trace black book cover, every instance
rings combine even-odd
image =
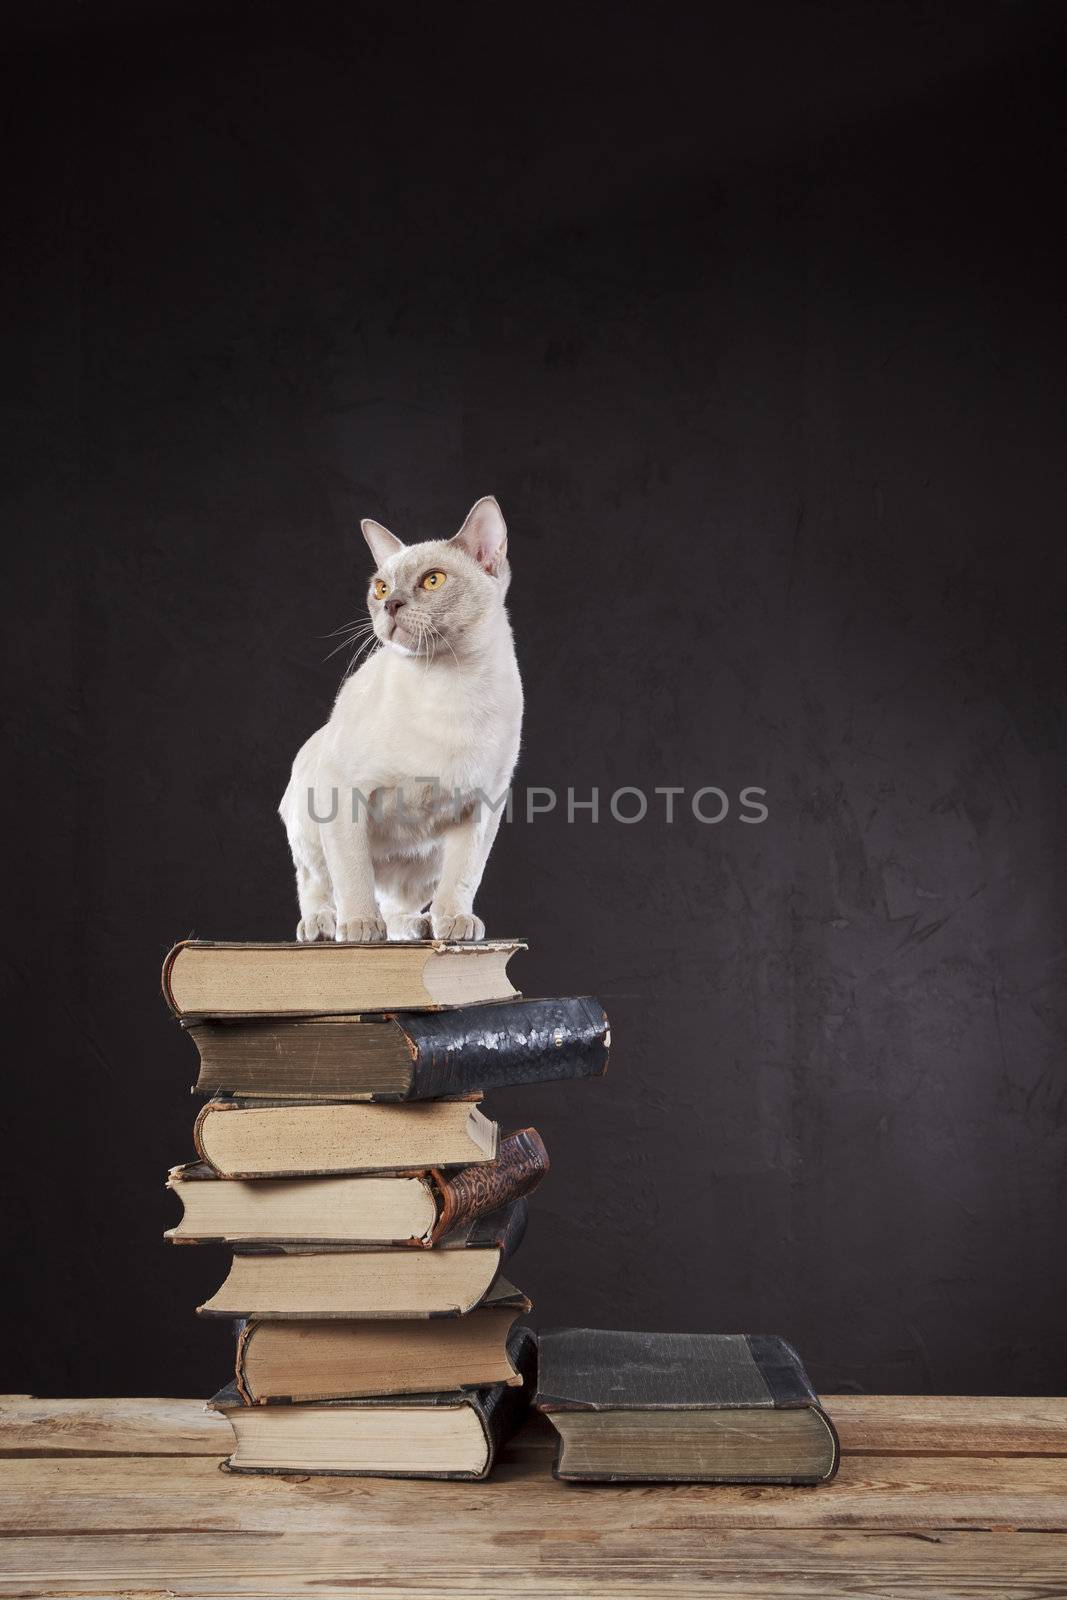
[[[319,1099],[365,1098],[380,1103],[460,1097],[517,1085],[599,1076],[606,1071],[610,1042],[609,1022],[600,1003],[588,997],[514,1000],[427,1012],[405,1011],[358,1016],[196,1021],[184,1025],[202,1057],[196,1092],[211,1095],[226,1093],[265,1099],[275,1097]]]
[[[480,1005],[435,1013],[399,1012],[396,1020],[411,1044],[414,1063],[412,1086],[405,1099],[420,1099],[463,1095],[479,1090],[485,1093],[504,1087],[601,1075],[606,1071],[610,1042],[609,1021],[600,1003],[588,996],[566,999],[538,999]]]
[[[836,1473],[840,1452],[836,1430],[819,1402],[796,1351],[780,1336],[634,1332],[576,1328],[547,1331],[539,1336],[538,1379],[533,1405],[544,1413],[584,1411],[605,1412],[807,1409],[819,1415],[826,1427],[831,1457],[828,1469],[817,1478],[781,1478],[783,1482],[822,1482]]]
[[[245,1467],[226,1462],[230,1471],[269,1476],[296,1470],[314,1475],[451,1479],[475,1481],[488,1477],[504,1444],[520,1426],[529,1407],[537,1359],[537,1341],[530,1329],[520,1326],[511,1330],[507,1346],[510,1361],[523,1380],[521,1385],[500,1384],[488,1389],[362,1397],[309,1403],[316,1409],[323,1407],[425,1408],[469,1406],[479,1418],[487,1445],[487,1463],[481,1472],[381,1472],[368,1469],[323,1469],[314,1467],[284,1468]],[[233,1381],[207,1403],[224,1414],[248,1408]]]

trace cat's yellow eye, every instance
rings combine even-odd
[[[375,598],[380,601],[385,598],[389,590],[389,584],[384,580],[380,579],[376,579],[373,586],[373,593]]]
[[[440,570],[435,570],[426,574],[421,581],[421,588],[430,591],[440,589],[444,585],[447,580],[447,574]]]

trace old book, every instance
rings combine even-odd
[[[239,1325],[236,1370],[237,1387],[242,1399],[251,1405],[279,1399],[301,1402],[367,1395],[441,1391],[521,1382],[506,1349],[508,1334],[516,1318],[529,1312],[531,1303],[506,1280],[499,1278],[482,1305],[466,1316],[428,1320],[250,1321]]]
[[[519,999],[446,1011],[295,1018],[191,1021],[185,1025],[202,1058],[195,1091],[208,1094],[231,1093],[258,1098],[418,1100],[458,1096],[515,1085],[601,1075],[606,1069],[610,1039],[607,1015],[596,1000],[582,997],[567,999]]]
[[[178,1016],[303,1015],[336,1014],[454,1006],[509,998],[518,992],[505,975],[510,956],[526,946],[518,940],[448,944],[436,941],[365,944],[313,943],[242,943],[185,940],[169,951],[161,977],[167,1001]]]
[[[217,1292],[199,1308],[200,1314],[263,1320],[287,1319],[402,1318],[462,1316],[484,1302],[509,1257],[516,1251],[525,1230],[527,1202],[521,1197],[505,1209],[452,1233],[442,1245],[429,1251],[408,1248],[379,1250],[282,1248],[266,1249],[239,1248],[234,1254],[229,1274]]]
[[[164,1236],[175,1243],[280,1243],[433,1246],[486,1215],[533,1191],[549,1169],[548,1154],[535,1128],[516,1131],[501,1140],[495,1160],[452,1171],[439,1169],[407,1174],[243,1180],[222,1178],[204,1162],[173,1168],[167,1183],[183,1204],[184,1216]]]
[[[249,1178],[316,1175],[437,1168],[493,1161],[498,1151],[498,1125],[488,1120],[471,1100],[423,1102],[409,1106],[339,1103],[251,1104],[222,1099],[209,1101],[200,1111],[192,1131],[198,1157],[224,1178]]]
[[[478,1390],[458,1390],[417,1395],[363,1397],[316,1404],[244,1405],[235,1384],[217,1394],[210,1404],[227,1417],[234,1430],[236,1448],[228,1463],[230,1470],[261,1473],[284,1472],[425,1478],[481,1479],[488,1475],[503,1444],[521,1422],[528,1406],[535,1346],[532,1335],[520,1327],[509,1338],[509,1358],[524,1382]]]
[[[566,1479],[816,1484],[834,1476],[840,1450],[834,1426],[821,1407],[795,1350],[775,1336],[621,1332],[587,1329],[563,1329],[540,1335],[536,1406],[548,1416],[562,1438],[555,1474]]]

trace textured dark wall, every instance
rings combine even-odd
[[[537,1121],[555,1160],[515,1273],[545,1322],[780,1331],[795,1339],[825,1389],[1036,1392],[1063,1389],[1063,1225],[1063,258],[1058,249],[1063,7],[1027,4],[537,8],[166,4],[36,12],[8,41],[22,178],[7,217],[5,472],[7,845],[4,981],[7,1181],[3,1388],[42,1392],[208,1393],[224,1376],[229,1335],[191,1315],[222,1274],[215,1252],[165,1249],[165,1167],[189,1155],[194,1057],[157,995],[160,958],[179,935],[290,937],[296,913],[277,804],[295,747],[326,715],[340,671],[323,636],[359,610],[367,562],[356,521],[374,514],[408,538],[451,531],[476,495],[496,492],[512,525],[513,615],[528,694],[522,785],[767,788],[767,823],[647,820],[633,827],[555,816],[503,829],[480,901],[491,930],[532,939],[514,974],[529,992],[596,992],[614,1019],[614,1064],[605,1082],[498,1097],[502,1117]]]

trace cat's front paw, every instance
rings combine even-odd
[[[301,919],[297,926],[296,937],[298,942],[308,942],[331,941],[335,938],[336,920],[333,909],[323,909]]]
[[[386,941],[388,937],[386,922],[379,916],[368,918],[357,918],[336,922],[336,941],[357,943]]]
[[[485,938],[485,929],[483,921],[473,914],[440,914],[434,913],[431,918],[433,935],[437,939],[451,942],[470,941],[479,941]]]

